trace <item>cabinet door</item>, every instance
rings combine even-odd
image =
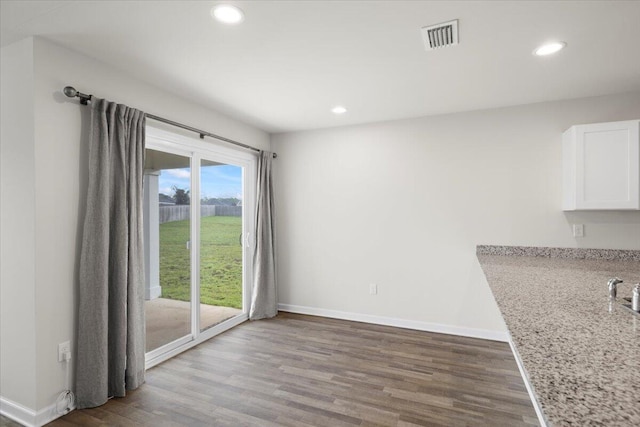
[[[630,121],[594,124],[576,126],[575,133],[576,143],[575,147],[576,169],[576,209],[640,209],[640,157],[639,120]]]

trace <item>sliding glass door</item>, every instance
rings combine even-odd
[[[191,158],[148,148],[145,153],[144,200],[145,277],[146,352],[152,351],[191,334],[191,253],[190,249],[191,231],[191,209],[189,197],[191,190]]]
[[[243,255],[244,237],[242,219],[243,215],[242,168],[238,166],[202,159],[200,167],[200,213],[200,331],[205,330],[223,321],[242,313],[243,303]]]
[[[147,367],[151,366],[247,319],[251,272],[250,264],[255,191],[255,158],[254,154],[223,147],[148,127],[144,187],[145,221],[144,228],[146,276],[145,291]]]

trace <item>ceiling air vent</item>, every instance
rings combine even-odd
[[[426,49],[428,51],[449,46],[458,45],[458,20],[455,20],[422,28],[422,34]]]

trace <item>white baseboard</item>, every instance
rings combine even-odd
[[[23,425],[30,427],[35,425],[36,416],[36,412],[17,403],[3,397],[0,397],[0,414]]]
[[[461,336],[491,340],[505,342],[509,341],[508,332],[463,327],[403,319],[332,310],[320,308],[286,304],[278,304],[279,311],[318,316],[367,323],[424,331]]]
[[[59,414],[56,410],[56,405],[55,403],[44,408],[37,412],[31,409],[21,405],[6,398],[0,396],[0,414],[27,427],[40,427],[51,422],[65,414]],[[70,410],[75,410],[75,405],[72,409]]]

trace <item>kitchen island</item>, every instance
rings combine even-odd
[[[633,284],[640,282],[640,251],[629,251],[491,246],[478,246],[477,253],[481,266],[508,328],[513,346],[547,424],[551,426],[587,426],[591,425],[640,426],[640,317],[621,306],[623,297],[630,297]],[[611,277],[618,277],[625,281],[618,288],[618,301],[610,305],[606,283]]]

